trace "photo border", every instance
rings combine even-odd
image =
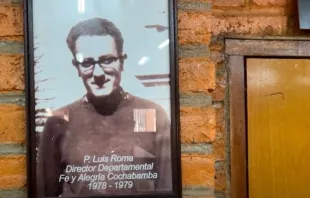
[[[151,193],[135,195],[119,195],[111,196],[109,195],[105,196],[87,197],[90,198],[112,198],[117,197],[122,198],[126,198],[130,197],[135,198],[145,197],[150,198],[156,198],[160,197],[171,198],[182,198],[182,185],[180,139],[180,131],[179,88],[178,70],[177,33],[177,7],[176,0],[168,0],[169,18],[169,32],[170,66],[170,89],[171,119],[171,154],[172,176],[173,188],[171,193]],[[27,136],[27,196],[33,198],[37,198],[36,193],[36,143],[35,126],[36,128],[35,119],[35,104],[34,59],[34,46],[33,23],[33,4],[32,0],[24,0],[24,45],[25,43],[24,51],[25,55],[24,59],[25,69],[25,78],[26,110],[26,120],[27,124],[26,128]],[[75,197],[79,198],[83,197]]]

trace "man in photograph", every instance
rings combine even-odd
[[[111,194],[129,194],[159,192],[172,192],[172,183],[170,139],[170,122],[163,108],[149,100],[143,99],[126,92],[121,86],[122,72],[124,68],[131,69],[130,65],[123,67],[127,56],[123,51],[124,40],[120,31],[111,21],[99,18],[93,18],[76,24],[70,31],[67,37],[67,45],[73,56],[72,61],[73,66],[84,85],[86,92],[84,96],[74,102],[51,113],[46,122],[41,137],[38,154],[37,178],[38,184],[38,195],[44,197],[62,197],[97,196]],[[68,76],[67,84],[70,84],[70,77]],[[75,90],[68,90],[68,94],[73,91]]]

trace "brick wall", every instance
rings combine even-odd
[[[227,131],[228,117],[225,113],[227,102],[225,95],[227,89],[226,85],[227,77],[223,61],[225,56],[223,52],[223,36],[230,36],[293,36],[306,35],[307,32],[298,31],[296,0],[178,0],[178,18],[179,30],[178,34],[180,59],[179,64],[180,76],[181,130],[182,152],[182,166],[184,197],[229,197],[229,173],[228,168],[229,160],[229,135]],[[0,198],[12,197],[19,198],[25,196],[24,186],[26,181],[25,144],[24,84],[23,57],[23,24],[21,0],[0,0],[0,126]]]

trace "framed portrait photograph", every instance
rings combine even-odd
[[[29,0],[25,1],[25,55],[26,77],[28,148],[28,198],[49,198],[62,197],[66,198],[125,197],[154,197],[177,198],[181,197],[181,175],[179,129],[179,110],[176,29],[176,2],[172,0]]]

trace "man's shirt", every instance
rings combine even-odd
[[[69,105],[58,110],[58,114],[65,114],[65,118],[61,116],[52,116],[48,118],[40,141],[37,170],[38,192],[38,196],[53,197],[60,196],[64,197],[85,196],[112,194],[117,194],[153,192],[157,191],[162,192],[172,191],[172,184],[170,134],[170,122],[165,111],[158,105],[150,101],[129,94],[117,107],[113,112],[107,115],[101,113],[90,103],[83,99],[77,101]],[[121,187],[119,182],[122,181]]]

